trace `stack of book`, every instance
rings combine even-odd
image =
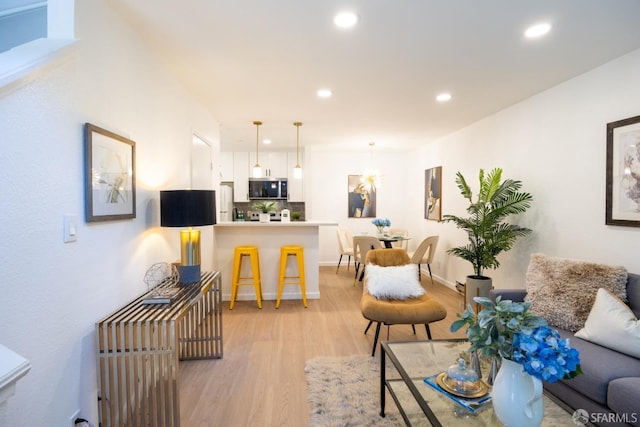
[[[180,288],[176,287],[156,287],[145,296],[142,301],[143,304],[169,304],[176,298],[180,291]]]

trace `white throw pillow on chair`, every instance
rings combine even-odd
[[[373,296],[379,299],[396,299],[401,300],[419,297],[423,295],[425,291],[418,280],[418,266],[415,264],[410,264],[399,266],[392,266],[384,267],[369,263],[366,267],[366,284],[368,292]]]

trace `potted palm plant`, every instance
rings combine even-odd
[[[253,209],[260,211],[259,220],[261,222],[270,222],[270,212],[276,211],[278,207],[278,203],[274,201],[260,201],[253,204]]]
[[[455,223],[457,227],[466,232],[468,237],[468,243],[463,246],[450,248],[447,252],[471,263],[473,268],[473,274],[467,277],[466,292],[468,296],[467,303],[476,295],[470,295],[470,289],[484,289],[487,293],[491,286],[491,279],[483,274],[485,269],[493,269],[498,268],[500,264],[497,257],[500,253],[510,250],[518,237],[525,236],[532,231],[527,228],[505,222],[506,217],[525,212],[529,207],[533,199],[530,193],[520,191],[522,185],[521,181],[508,179],[502,181],[502,168],[495,168],[487,174],[481,168],[479,172],[479,188],[476,200],[473,200],[473,194],[463,175],[459,171],[456,175],[456,183],[463,197],[469,201],[469,205],[466,210],[469,216],[465,217],[453,215],[443,215],[443,221]]]

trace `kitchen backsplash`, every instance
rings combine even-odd
[[[291,213],[299,212],[301,216],[299,220],[303,221],[306,220],[305,215],[305,202],[279,202],[279,210],[285,209],[289,209]],[[234,207],[238,212],[242,211],[245,218],[249,218],[249,212],[253,211],[253,202],[234,202]]]

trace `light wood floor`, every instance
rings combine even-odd
[[[283,300],[279,309],[275,310],[275,301],[263,301],[263,309],[258,309],[255,301],[237,301],[231,312],[225,302],[223,308],[223,339],[224,357],[218,360],[181,362],[180,370],[181,425],[192,427],[233,426],[306,426],[309,422],[309,410],[304,370],[305,361],[318,356],[370,355],[375,328],[371,328],[366,336],[363,332],[368,322],[362,317],[359,307],[362,284],[353,285],[353,264],[349,271],[342,265],[337,275],[334,267],[320,267],[320,300],[309,300],[306,310],[300,300]],[[433,339],[465,336],[460,332],[452,334],[448,328],[461,310],[462,297],[443,285],[436,283],[432,285],[428,276],[423,275],[422,283],[429,293],[448,308],[447,318],[430,326]],[[397,325],[390,328],[390,340],[423,340],[427,338],[424,327],[416,327],[417,335],[413,335],[410,326]],[[380,333],[382,339],[386,339],[386,327]]]

